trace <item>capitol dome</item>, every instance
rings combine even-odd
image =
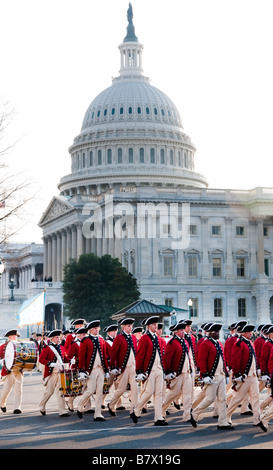
[[[128,21],[127,34],[119,48],[120,52],[120,75],[113,79],[111,86],[104,90],[91,102],[85,114],[80,132],[69,149],[71,157],[71,173],[62,178],[58,186],[62,195],[82,194],[82,190],[92,195],[99,195],[115,185],[146,185],[191,188],[206,188],[207,183],[204,177],[195,171],[194,156],[196,150],[190,138],[184,131],[179,112],[171,99],[163,92],[150,84],[150,79],[143,74],[142,63],[143,45],[139,43],[132,20],[133,16],[130,3],[127,15]]]

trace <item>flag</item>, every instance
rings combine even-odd
[[[18,321],[18,327],[20,328],[26,325],[36,324],[40,324],[44,322],[45,298],[45,289],[43,292],[34,297],[25,301],[21,307],[16,318]]]

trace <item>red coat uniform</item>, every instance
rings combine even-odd
[[[113,342],[113,345],[110,352],[110,359],[109,368],[116,368],[121,369],[122,372],[125,368],[129,357],[130,352],[130,348],[128,345],[125,334],[122,333],[117,335]],[[135,335],[130,335],[133,343],[134,351],[135,355],[137,351],[137,341]]]
[[[69,359],[70,360],[74,358],[75,358],[76,363],[72,365],[72,369],[75,370],[77,370],[79,366],[79,353],[80,345],[81,343],[77,341],[73,341],[70,345],[67,352],[67,356]]]
[[[273,348],[271,348],[271,349],[268,361],[268,370],[270,377],[273,373]]]
[[[181,373],[186,356],[188,356],[189,362],[190,364],[189,352],[187,342],[183,339],[181,343],[181,339],[175,336],[167,343],[165,354],[163,359],[164,363],[164,367],[166,374],[173,372],[175,372],[177,375]]]
[[[5,351],[7,343],[6,341],[5,343],[3,343],[0,347],[0,358],[3,359],[5,358]],[[1,372],[1,376],[3,377],[10,373],[11,372],[7,370],[4,364],[3,365]]]
[[[39,362],[45,366],[44,371],[44,378],[45,378],[51,375],[54,369],[49,367],[50,363],[55,362],[56,362],[56,356],[51,348],[49,343],[48,345],[43,348],[40,355],[39,356]],[[69,360],[66,354],[63,346],[59,346],[60,351],[61,353],[60,355],[64,363],[68,363],[70,361]]]
[[[97,350],[92,340],[90,335],[82,339],[81,345],[79,351],[79,368],[81,371],[85,371],[90,373],[92,371],[93,365],[95,358],[96,352]],[[102,337],[97,337],[99,342],[99,351],[102,364],[104,372],[108,372],[108,364],[106,350],[106,343]]]
[[[156,352],[155,341],[150,333],[143,334],[138,343],[138,347],[136,357],[136,374],[142,373],[146,373],[146,372],[150,373],[155,357]],[[163,370],[164,370],[163,360],[159,342],[158,340],[161,362]],[[154,336],[158,339],[157,335]]]
[[[221,349],[223,358],[224,367],[224,371],[227,376],[228,373],[224,356],[224,349],[222,343],[218,341],[217,342],[208,338],[206,338],[201,344],[199,349],[198,358],[198,362],[200,370],[200,376],[203,377],[210,376],[214,376],[215,369],[216,369],[215,365],[215,361],[219,355],[217,348],[217,344]]]
[[[224,354],[227,366],[230,367],[231,367],[231,355],[233,347],[236,341],[238,340],[239,336],[240,335],[235,334],[235,335],[228,337],[225,342],[224,347]]]
[[[253,361],[255,358],[255,349],[253,343],[250,341],[246,340],[241,336],[234,345],[232,350],[231,361],[231,366],[233,371],[233,375],[236,377],[248,372],[248,368],[250,364],[250,361],[254,353]]]
[[[263,336],[259,336],[259,337],[255,339],[254,343],[256,358],[257,364],[257,368],[260,369],[261,369],[260,364],[260,356],[262,348],[266,340],[267,339]]]
[[[268,363],[270,355],[271,350],[273,347],[273,340],[269,339],[263,344],[261,351],[260,358],[260,363],[261,375],[268,375],[269,373],[269,367]]]
[[[200,338],[197,343],[196,348],[196,352],[195,357],[198,370],[199,369],[200,369],[198,360],[199,352],[200,347],[203,342],[206,338],[206,336],[204,336]]]
[[[66,338],[64,346],[66,353],[68,352],[69,347],[71,343],[75,340],[76,336],[75,334],[71,333],[72,334],[68,334]]]

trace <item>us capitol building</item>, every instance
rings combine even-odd
[[[198,326],[210,319],[222,322],[225,329],[233,321],[245,319],[256,324],[273,321],[273,188],[260,188],[248,190],[209,189],[206,179],[195,168],[195,146],[184,129],[178,109],[166,94],[152,85],[143,72],[142,60],[143,48],[135,33],[132,7],[130,3],[127,15],[127,35],[119,46],[120,58],[120,75],[112,80],[112,85],[97,95],[87,108],[80,131],[69,149],[71,161],[71,173],[62,177],[58,185],[59,195],[51,200],[39,223],[43,231],[44,250],[43,275],[52,277],[53,283],[62,283],[64,265],[72,258],[77,258],[84,253],[92,252],[99,256],[106,254],[117,257],[138,282],[142,298],[161,304],[188,309],[194,324]]]

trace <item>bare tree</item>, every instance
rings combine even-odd
[[[8,168],[7,161],[8,153],[15,146],[17,142],[14,142],[10,144],[6,143],[6,135],[7,127],[11,124],[14,114],[14,110],[10,108],[9,104],[7,102],[0,104],[0,246],[3,246],[21,227],[24,223],[24,211],[28,203],[33,199],[33,195],[30,195],[30,191],[32,183],[24,180],[21,174],[15,174],[10,172]]]

